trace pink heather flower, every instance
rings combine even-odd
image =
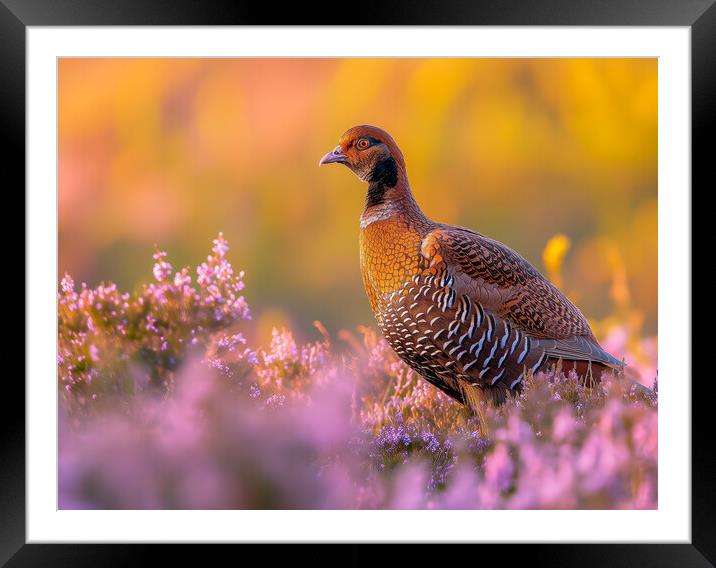
[[[271,349],[270,353],[266,355],[267,362],[282,361],[291,361],[296,359],[298,354],[297,346],[292,333],[285,329],[279,331],[277,328],[273,328],[272,332]]]
[[[229,351],[233,351],[237,344],[246,344],[246,340],[242,334],[238,333],[230,336],[225,336],[218,342],[218,346]]]
[[[223,258],[229,249],[228,242],[224,239],[223,232],[220,232],[217,239],[213,240],[213,245],[212,250],[218,257]]]
[[[223,295],[221,291],[219,290],[218,286],[212,284],[207,287],[207,291],[214,299],[219,300],[223,299]]]
[[[216,358],[208,359],[209,366],[218,370],[227,377],[231,377],[233,374],[233,372],[229,366],[220,359]]]
[[[226,260],[222,259],[214,269],[214,273],[217,279],[221,282],[225,282],[230,280],[233,274],[233,270],[230,264]]]
[[[156,261],[153,267],[153,272],[155,279],[159,282],[163,282],[169,279],[172,272],[172,265],[164,260],[168,253],[158,250],[154,253],[153,257]]]
[[[249,349],[247,349],[242,353],[241,357],[249,363],[253,365],[259,365],[259,360],[258,356],[256,352]]]
[[[286,400],[286,396],[277,394],[271,396],[266,399],[265,404],[266,409],[276,409],[281,407],[285,405]]]
[[[157,321],[155,317],[150,314],[148,314],[146,318],[147,323],[145,327],[147,331],[151,331],[157,333],[158,329],[155,325]]]
[[[212,280],[213,274],[213,270],[211,266],[206,263],[203,263],[197,267],[197,281],[200,285],[204,285],[209,284]]]
[[[234,301],[231,307],[232,310],[231,314],[235,317],[240,319],[251,320],[251,316],[250,312],[249,307],[243,296],[241,296]]]
[[[68,294],[74,292],[74,281],[69,274],[65,273],[65,274],[61,281],[61,289],[63,293]]]
[[[188,269],[184,268],[181,271],[176,273],[174,279],[174,286],[178,288],[190,287],[192,282],[191,276],[188,272]]]

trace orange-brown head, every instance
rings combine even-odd
[[[406,200],[414,205],[407,180],[404,158],[397,144],[389,134],[378,127],[367,125],[360,125],[350,129],[341,137],[339,145],[320,160],[318,164],[340,163],[346,165],[362,180],[369,183],[366,201],[366,209],[386,203],[394,203]]]
[[[405,164],[403,156],[397,144],[389,134],[378,127],[367,125],[358,125],[345,132],[336,148],[327,154],[319,161],[319,165],[334,163],[342,163],[351,169],[361,180],[369,182],[376,181],[382,175],[391,175],[390,169],[396,172],[392,175],[397,175],[397,170],[405,173]]]

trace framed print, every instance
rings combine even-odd
[[[64,561],[78,566],[109,557],[126,564],[143,554],[138,547],[106,548],[110,543],[387,542],[521,543],[520,551],[546,564],[713,565],[713,449],[694,419],[707,416],[691,371],[691,189],[706,173],[716,10],[708,1],[678,8],[663,2],[606,4],[543,2],[529,8],[491,5],[390,6],[377,13],[320,12],[328,21],[306,21],[307,5],[272,15],[260,7],[179,4],[175,7],[37,2],[3,6],[3,118],[9,138],[8,165],[26,188],[26,383],[9,382],[9,400],[25,398],[24,412],[3,416],[2,558],[9,566]]]

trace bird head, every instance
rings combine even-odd
[[[345,132],[341,138],[338,146],[321,158],[319,165],[338,163],[344,164],[349,168],[362,180],[368,182],[381,182],[390,187],[395,185],[402,172],[404,178],[405,165],[402,153],[393,139],[388,133],[378,127],[367,125],[360,125],[352,128]]]

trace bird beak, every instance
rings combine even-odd
[[[326,164],[335,163],[346,163],[346,157],[343,153],[342,148],[339,144],[335,149],[323,156],[319,162],[319,166]]]

